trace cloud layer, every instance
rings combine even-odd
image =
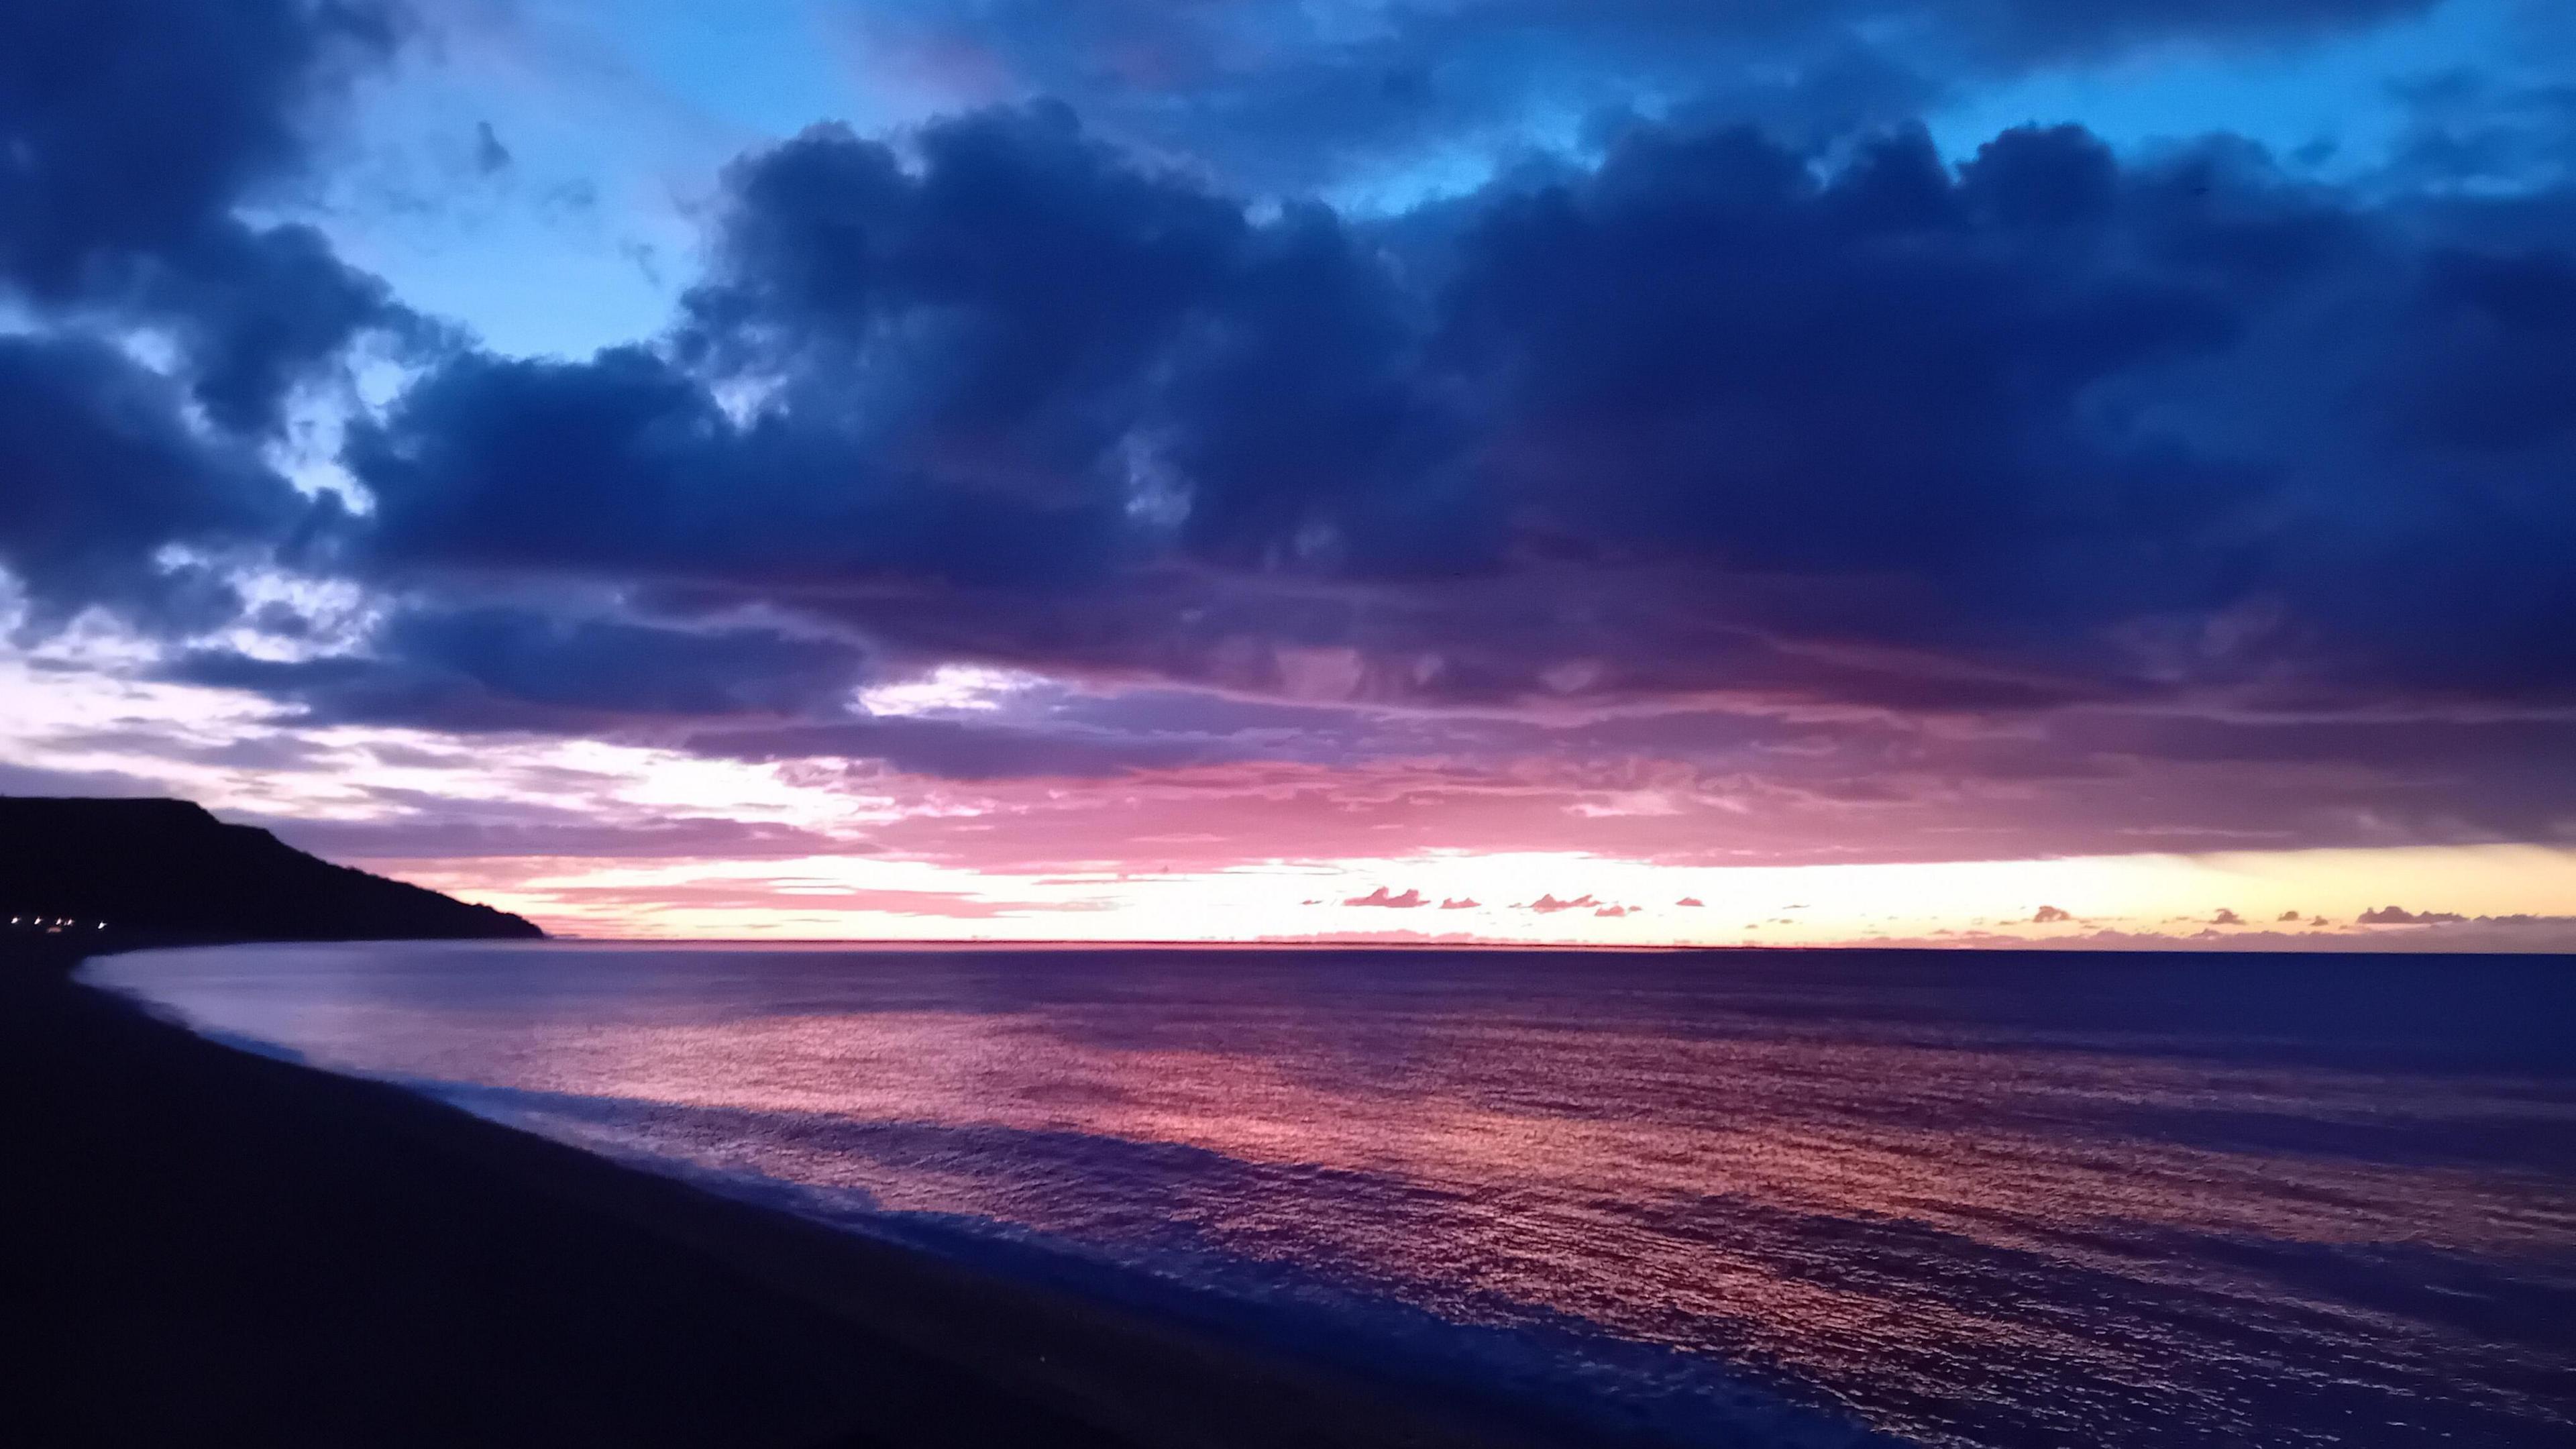
[[[736,159],[710,204],[706,266],[659,333],[579,359],[503,356],[412,310],[302,224],[268,222],[311,169],[311,126],[403,45],[411,20],[376,3],[274,0],[218,8],[129,1],[0,20],[0,286],[28,324],[0,338],[0,557],[33,642],[93,610],[152,643],[151,677],[265,700],[278,724],[627,741],[864,788],[916,776],[1017,821],[1030,861],[1074,858],[1089,818],[1055,829],[1060,781],[1118,781],[1135,821],[1197,860],[1557,843],[1657,859],[1896,857],[2561,838],[2575,829],[2576,605],[2576,182],[2500,140],[2338,186],[2224,135],[2130,155],[2075,125],[2020,126],[1946,157],[1917,113],[1937,96],[2065,60],[2164,44],[2277,45],[2418,13],[2418,4],[1807,6],[1043,7],[957,35],[947,9],[879,11],[880,52],[978,57],[985,103],[885,139],[824,123]],[[1360,210],[1319,199],[1355,158],[1488,129],[1552,103],[1584,112],[1583,144],[1417,204]],[[329,492],[288,478],[292,419],[327,393]],[[965,668],[1013,681],[968,702],[894,707],[877,694]],[[887,825],[896,849],[963,850],[964,806]],[[380,401],[347,386],[370,347],[400,375]],[[1668,86],[1652,118],[1602,103],[1640,77]],[[1857,39],[1912,29],[1925,41],[1902,69]],[[1795,77],[1796,102],[1717,81],[1758,71]],[[2508,130],[2528,141],[2566,118],[2517,100]]]

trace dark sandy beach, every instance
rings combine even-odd
[[[1390,1384],[1371,1384],[719,1198],[487,1123],[408,1093],[222,1047],[67,979],[67,963],[18,957],[0,973],[0,1086],[11,1202],[0,1280],[22,1339],[9,1352],[11,1442],[35,1445],[230,1443],[273,1445],[1445,1445],[1555,1442],[1499,1407],[1433,1403]]]

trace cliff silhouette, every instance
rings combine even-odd
[[[2,930],[16,945],[95,950],[141,944],[246,941],[478,938],[540,938],[545,932],[522,917],[328,862],[290,847],[264,829],[222,823],[201,807],[182,800],[0,797],[0,918],[16,918]]]

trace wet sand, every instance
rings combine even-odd
[[[11,1223],[0,1240],[0,1293],[25,1335],[7,1354],[13,1443],[53,1444],[913,1446],[917,1445],[1422,1446],[1577,1442],[1505,1400],[1467,1404],[1304,1364],[1205,1327],[1153,1320],[725,1199],[479,1120],[423,1097],[219,1046],[68,979],[67,962],[20,949],[0,958],[0,1107]]]

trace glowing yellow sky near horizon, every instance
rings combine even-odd
[[[422,862],[408,876],[528,914],[564,934],[703,939],[1249,940],[1400,932],[1516,941],[1630,945],[1763,943],[1811,945],[2005,935],[2042,943],[2117,944],[2109,936],[2200,936],[2264,946],[2275,935],[2437,945],[2441,933],[2355,926],[2361,912],[2385,906],[2474,917],[2576,916],[2576,851],[2530,845],[2082,857],[2043,860],[1698,868],[1574,855],[1443,851],[1400,859],[1292,862],[1172,875],[1004,875],[856,855],[783,860]],[[1417,892],[1425,904],[1404,909],[1344,904],[1381,888],[1398,899]],[[2563,949],[2575,930],[2506,942],[2532,949]],[[1542,913],[1530,905],[1546,897],[1594,902]],[[2043,906],[2067,913],[2066,921],[2035,922]]]
[[[35,677],[21,659],[1,662],[0,762],[87,773],[197,800],[222,813],[356,824],[386,819],[388,793],[433,798],[455,812],[541,807],[618,830],[693,817],[791,827],[849,843],[849,852],[790,859],[489,856],[445,859],[353,858],[357,864],[523,913],[564,934],[674,938],[1249,940],[1386,933],[1615,945],[2027,940],[2120,945],[2197,936],[2264,946],[2331,939],[2365,944],[2576,950],[2576,847],[2466,845],[1906,863],[1687,866],[1573,853],[1435,850],[1398,856],[1266,861],[1167,873],[1019,873],[875,853],[868,837],[881,822],[947,809],[933,781],[917,799],[803,785],[782,769],[592,740],[466,740],[417,731],[339,727],[293,731],[297,768],[240,762],[225,750],[280,737],[247,696],[91,675]],[[2361,911],[2390,906],[2471,917],[2565,917],[2558,923],[2357,928]],[[1414,910],[1342,905],[1378,889],[1427,901]],[[1112,785],[1097,782],[1102,836],[1113,842],[1121,820]],[[1544,896],[1592,903],[1548,913],[1527,908]],[[2068,913],[2064,922],[2033,922],[2042,906]],[[2243,924],[2208,924],[2225,909]]]

